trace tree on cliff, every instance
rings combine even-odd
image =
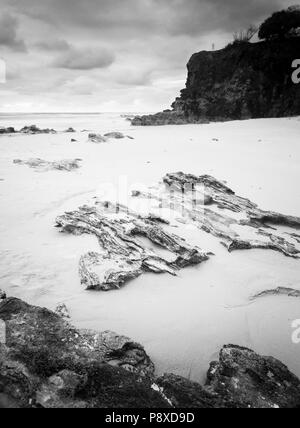
[[[285,10],[275,13],[270,17],[261,25],[258,36],[261,40],[265,39],[269,40],[274,39],[280,39],[292,36],[297,34],[297,32],[300,28],[300,6],[294,6]]]

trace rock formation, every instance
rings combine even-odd
[[[12,134],[16,132],[15,130],[16,129],[12,127],[4,128],[1,127],[0,130],[0,135],[5,134]]]
[[[0,408],[2,400],[17,407],[43,407],[47,408],[60,407],[64,408],[89,407],[169,407],[161,395],[151,388],[154,366],[141,345],[135,343],[129,339],[111,332],[99,333],[76,329],[59,316],[49,310],[31,306],[17,299],[10,298],[0,302],[0,319],[6,322],[6,344],[0,344]]]
[[[300,290],[290,288],[282,287],[278,287],[278,288],[270,290],[266,290],[253,296],[252,296],[250,300],[255,300],[258,298],[279,295],[284,295],[290,297],[294,297],[299,298],[300,296]]]
[[[220,50],[211,52],[203,51],[192,56],[187,66],[188,72],[186,87],[172,105],[173,110],[150,116],[137,117],[132,120],[132,125],[148,125],[182,123],[196,123],[206,120],[213,121],[236,120],[255,118],[261,118],[295,116],[300,115],[300,85],[294,84],[291,77],[293,72],[292,65],[293,61],[299,57],[300,37],[296,37],[291,39],[275,40],[257,43],[235,43]]]
[[[76,329],[63,318],[49,310],[29,305],[19,299],[9,298],[0,302],[0,319],[6,323],[6,344],[0,343],[0,408],[171,408],[300,408],[300,382],[281,362],[269,357],[262,357],[249,349],[231,345],[225,346],[220,353],[219,361],[211,363],[205,387],[176,375],[168,374],[156,379],[154,365],[142,346],[125,337],[109,332],[100,333]]]
[[[125,136],[125,135],[119,132],[109,132],[111,133],[107,133],[103,136],[100,134],[90,133],[88,137],[88,141],[90,142],[97,143],[106,143],[111,139],[113,139],[118,140],[127,138],[129,139],[133,139],[133,137],[129,136]]]
[[[54,161],[52,162],[43,160],[39,158],[34,158],[36,159],[30,159],[26,161],[19,160],[19,159],[14,160],[14,163],[18,165],[26,165],[39,171],[44,172],[52,170],[69,171],[71,171],[77,169],[81,167],[80,163],[81,159],[68,160],[68,159],[58,161]]]
[[[79,271],[81,282],[88,289],[106,290],[117,289],[127,281],[137,277],[148,271],[156,273],[168,273],[175,276],[178,270],[190,265],[195,265],[208,260],[208,256],[198,248],[189,246],[184,240],[177,236],[166,232],[162,226],[163,220],[154,216],[142,217],[124,207],[106,203],[98,203],[97,207],[82,207],[75,211],[66,213],[56,219],[56,225],[64,232],[78,235],[86,233],[94,235],[100,244],[99,253],[89,252],[81,257],[79,265]],[[154,244],[169,251],[173,256],[169,259],[161,257],[154,251],[148,248],[139,241],[137,237],[146,237]]]
[[[23,127],[20,131],[20,133],[29,134],[56,134],[57,132],[53,129],[41,129],[39,128],[35,125],[30,125],[32,126],[27,126]]]
[[[190,222],[195,224],[202,230],[220,239],[222,244],[230,251],[248,249],[268,249],[278,251],[289,257],[300,258],[300,251],[299,242],[292,234],[288,234],[280,230],[280,226],[287,226],[296,230],[300,229],[300,218],[262,210],[249,200],[239,196],[223,183],[208,175],[197,176],[180,172],[166,175],[163,180],[166,187],[155,193],[134,192],[133,196],[159,201],[161,208],[166,207],[178,213],[181,222]]]

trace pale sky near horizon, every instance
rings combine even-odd
[[[0,0],[0,112],[122,112],[157,111],[168,108],[185,85],[186,77],[186,63],[192,54],[201,50],[211,50],[213,43],[216,49],[223,48],[232,38],[234,31],[245,28],[250,24],[259,24],[273,12],[296,3],[291,0],[104,0]],[[3,73],[4,63],[6,67],[6,83],[2,83]]]

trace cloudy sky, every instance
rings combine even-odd
[[[167,108],[185,85],[187,60],[194,52],[211,49],[214,43],[217,50],[231,40],[234,31],[246,27],[252,23],[259,23],[272,12],[294,4],[291,0],[99,0],[0,0],[0,112],[50,112],[155,111]],[[2,83],[4,62],[6,66],[6,83]]]

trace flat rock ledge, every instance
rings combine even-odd
[[[70,171],[75,170],[80,168],[81,166],[80,162],[83,160],[79,159],[65,159],[57,161],[48,161],[38,158],[33,158],[25,161],[18,159],[14,159],[14,164],[20,165],[24,165],[42,172],[45,172],[53,170],[64,171]]]
[[[0,408],[169,408],[300,408],[300,381],[281,363],[273,358],[261,357],[249,349],[231,345],[226,346],[221,350],[219,361],[211,363],[205,387],[175,375],[169,374],[156,378],[154,365],[142,346],[125,337],[109,332],[100,333],[76,329],[62,317],[46,309],[32,306],[16,298],[8,298],[0,301],[0,319],[6,324],[6,343],[0,343]]]

